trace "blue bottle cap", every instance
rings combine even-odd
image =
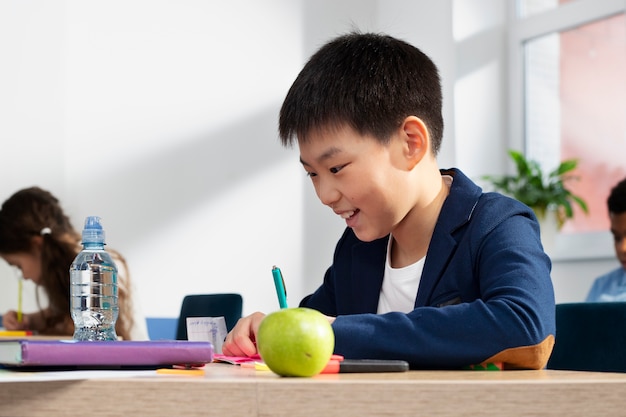
[[[82,232],[82,243],[97,243],[104,244],[105,240],[105,234],[101,224],[101,218],[97,216],[90,216],[86,218],[84,228]]]

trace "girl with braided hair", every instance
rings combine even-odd
[[[56,197],[49,192],[38,187],[32,187],[18,191],[2,204],[0,211],[0,256],[9,264],[20,270],[25,279],[30,279],[44,292],[47,299],[47,306],[41,306],[41,301],[37,290],[37,303],[40,307],[39,311],[22,315],[20,321],[15,311],[9,311],[3,315],[2,325],[9,330],[31,330],[44,335],[74,335],[74,326],[70,312],[70,286],[69,267],[81,249],[81,234],[75,230]],[[131,294],[131,286],[126,261],[118,252],[108,249],[118,268],[118,291],[119,317],[116,323],[116,333],[123,339],[148,339],[144,320],[135,320]]]

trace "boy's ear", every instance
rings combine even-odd
[[[413,116],[409,116],[404,120],[401,128],[405,142],[404,149],[405,155],[409,163],[409,168],[411,169],[421,161],[423,157],[427,154],[428,150],[429,135],[428,130],[425,124],[420,118]]]

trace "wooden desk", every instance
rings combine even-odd
[[[0,382],[0,416],[65,416],[69,415],[110,416],[235,416],[265,416],[270,417],[329,416],[354,417],[373,416],[507,416],[623,416],[626,390],[626,374],[558,371],[413,371],[406,373],[321,375],[314,378],[280,378],[271,373],[221,364],[212,364],[207,367],[205,377],[162,375],[151,372],[145,377],[37,382]]]

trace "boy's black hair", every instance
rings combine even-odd
[[[611,192],[607,200],[608,209],[609,213],[620,214],[626,212],[626,178],[620,182],[612,188]]]
[[[280,111],[279,122],[279,134],[283,145],[291,146],[295,140],[306,141],[308,133],[315,129],[337,128],[347,124],[362,135],[371,135],[386,144],[394,131],[400,127],[405,118],[412,115],[421,119],[427,127],[430,135],[432,151],[436,156],[440,147],[443,133],[442,100],[441,85],[437,67],[428,56],[415,47],[401,40],[382,34],[352,32],[332,40],[313,55],[301,71],[287,94]]]

